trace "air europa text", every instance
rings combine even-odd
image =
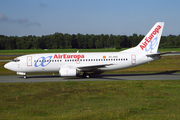
[[[84,58],[84,55],[75,55],[61,54],[55,54],[54,57],[54,59],[66,59],[73,58],[77,59]]]
[[[142,51],[153,38],[157,33],[159,33],[160,28],[161,30],[161,26],[159,24],[154,30],[150,35],[148,35],[150,36],[145,38],[145,42],[141,42],[143,43],[140,45],[141,50],[142,48]]]

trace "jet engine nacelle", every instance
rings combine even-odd
[[[77,69],[73,68],[66,67],[64,68],[60,68],[59,71],[59,75],[62,76],[76,76],[78,72]]]

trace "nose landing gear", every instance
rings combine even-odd
[[[23,75],[23,78],[26,79],[27,78],[26,73],[21,72],[17,72],[18,75]]]
[[[25,79],[28,77],[25,75],[22,77]]]

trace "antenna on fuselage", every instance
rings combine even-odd
[[[79,50],[77,50],[77,53],[79,53]]]

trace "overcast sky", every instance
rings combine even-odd
[[[93,34],[98,35],[102,34],[125,35],[132,35],[133,33],[145,35],[153,26],[157,22],[165,22],[163,33],[164,36],[171,34],[174,35],[180,35],[180,0],[0,0],[0,35],[13,36],[21,36],[34,35],[38,36],[54,34],[56,32],[61,33],[78,34],[76,33],[87,34]]]

